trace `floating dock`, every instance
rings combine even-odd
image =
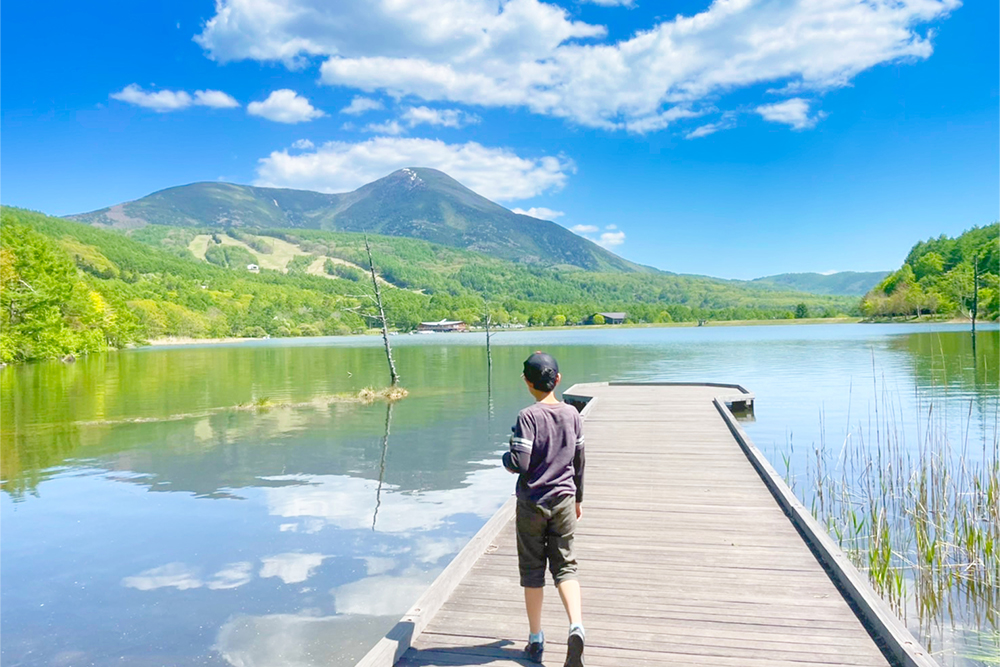
[[[584,414],[587,457],[584,509],[575,544],[580,570],[588,667],[676,667],[685,666],[748,667],[868,666],[933,667],[937,665],[869,586],[865,579],[793,494],[741,428],[732,411],[753,410],[753,395],[735,384],[576,384],[563,395]],[[522,653],[528,629],[518,576],[512,497],[482,528],[399,623],[358,663],[358,667],[416,667],[468,665],[529,665]],[[548,584],[542,622],[546,633],[545,665],[563,665],[567,621],[555,588]]]

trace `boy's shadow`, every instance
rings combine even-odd
[[[405,659],[412,657],[415,665],[429,662],[433,664],[439,656],[449,665],[488,665],[498,661],[511,662],[526,666],[539,664],[527,660],[523,650],[510,647],[515,643],[504,639],[484,644],[459,647],[436,647],[419,650],[411,647],[399,664],[404,665],[411,664]]]

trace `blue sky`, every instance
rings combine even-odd
[[[742,279],[793,271],[895,269],[915,241],[997,220],[1000,189],[997,3],[948,0],[735,0],[712,2],[481,0],[342,0],[225,0],[165,3],[6,3],[3,16],[0,115],[0,201],[57,215],[89,211],[184,183],[215,180],[341,192],[405,166],[436,167],[506,206],[555,220],[632,260],[678,272]]]

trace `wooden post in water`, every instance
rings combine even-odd
[[[382,331],[384,344],[391,377],[391,386],[396,387],[399,382],[399,376],[396,370],[391,352],[391,348],[388,337],[387,324],[375,270],[373,264],[372,256],[368,239],[367,234],[365,234],[364,239],[370,267],[370,271],[374,289]]]
[[[485,308],[485,321],[486,341],[486,345],[488,369],[488,374],[491,374],[492,367],[491,346],[490,315],[487,301]]]
[[[976,320],[978,312],[978,294],[979,272],[978,268],[979,258],[979,253],[977,252],[973,254],[973,270],[974,274],[973,295],[973,301],[971,311],[971,332],[973,340],[973,344],[975,344],[975,334]]]

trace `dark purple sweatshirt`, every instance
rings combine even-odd
[[[536,403],[520,411],[510,439],[510,449],[503,457],[504,466],[511,472],[519,475],[517,486],[517,497],[539,504],[549,504],[558,498],[575,495],[577,502],[583,502],[584,442],[582,430],[582,419],[575,408],[565,403]]]

